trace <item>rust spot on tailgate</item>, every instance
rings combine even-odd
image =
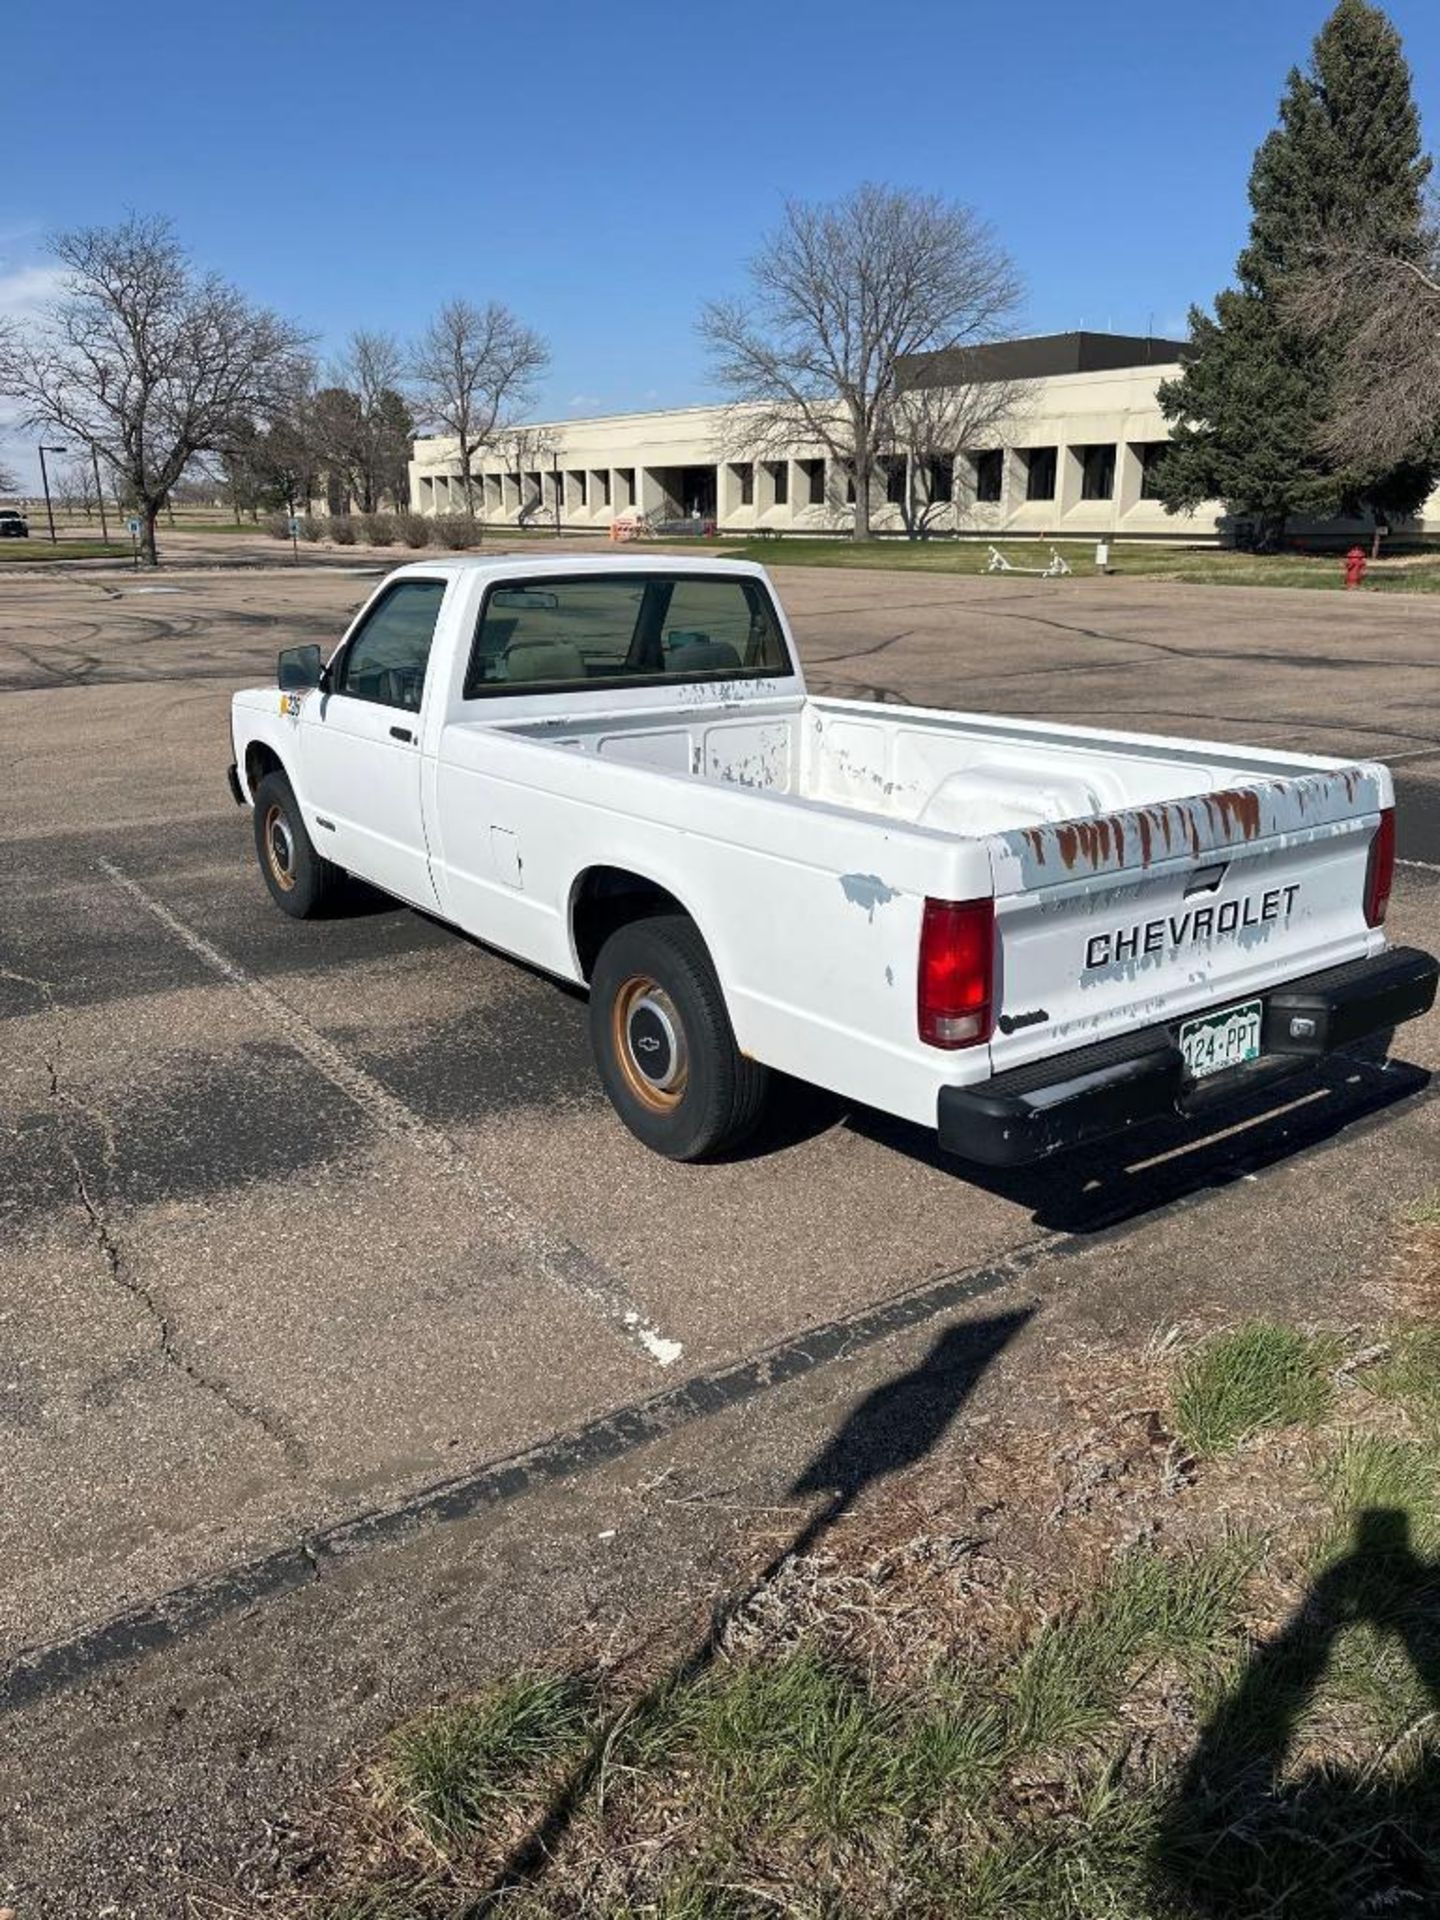
[[[1222,837],[1232,841],[1237,835],[1248,841],[1257,837],[1261,830],[1260,794],[1255,790],[1248,788],[1225,789],[1206,797],[1207,812],[1220,818]]]
[[[1046,862],[1046,839],[1043,830],[1038,828],[1026,828],[1024,832],[1024,837],[1037,864],[1043,866]]]
[[[1083,820],[1058,825],[1054,830],[1061,858],[1066,868],[1072,870],[1079,861],[1093,869],[1109,864],[1113,842],[1119,839],[1117,857],[1123,859],[1123,838],[1119,834],[1118,823],[1112,816],[1100,816],[1092,820]]]
[[[1358,805],[1379,803],[1377,778],[1361,766],[1290,779],[1258,782],[1097,816],[1014,830],[1001,837],[1035,878],[1048,866],[1052,848],[1066,872],[1116,871],[1128,865],[1148,868],[1158,859],[1185,854],[1196,860],[1207,852],[1304,827],[1310,830],[1353,813]]]

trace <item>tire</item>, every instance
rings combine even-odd
[[[618,929],[603,945],[593,972],[589,1010],[590,1038],[601,1081],[621,1120],[642,1143],[672,1160],[695,1161],[736,1145],[752,1132],[761,1117],[770,1085],[769,1070],[739,1053],[715,970],[697,927],[683,914],[663,914],[637,920]]]
[[[276,905],[289,916],[299,919],[314,917],[333,901],[343,880],[343,871],[317,853],[307,832],[289,782],[283,773],[272,770],[261,779],[254,792],[253,825],[257,857],[263,878]]]

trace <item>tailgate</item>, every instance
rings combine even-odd
[[[1391,781],[1383,766],[1363,765],[1234,787],[1191,799],[1003,833],[990,839],[999,941],[998,1018],[991,1049],[996,1071],[1204,1007],[1241,1002],[1288,979],[1381,949],[1384,935],[1366,925],[1364,901],[1368,856],[1382,809],[1393,804]]]

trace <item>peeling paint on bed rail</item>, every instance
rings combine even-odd
[[[998,868],[1016,868],[1015,885],[1029,889],[1084,874],[1149,868],[1155,862],[1177,857],[1196,857],[1261,839],[1329,825],[1378,811],[1385,804],[1383,770],[1366,764],[1279,780],[1265,780],[1196,796],[1087,818],[1010,830],[990,837]]]

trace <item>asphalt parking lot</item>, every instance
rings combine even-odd
[[[1440,1062],[1440,1018],[1406,1029],[1392,1069],[1360,1063],[1200,1137],[1178,1133],[1038,1176],[974,1180],[903,1125],[796,1093],[745,1157],[714,1167],[674,1167],[646,1153],[615,1121],[591,1074],[579,999],[405,909],[367,897],[349,915],[301,926],[271,909],[224,779],[229,693],[270,673],[277,646],[334,639],[373,582],[346,568],[0,579],[0,835],[8,884],[0,938],[0,1342],[5,1497],[0,1509],[0,1703],[54,1740],[67,1707],[102,1670],[114,1712],[128,1674],[247,1602],[278,1607],[325,1555],[357,1559],[486,1509],[743,1402],[748,1447],[764,1453],[766,1391],[963,1306],[968,1275],[1023,1283],[1051,1349],[1097,1323],[1141,1341],[1169,1322],[1339,1298],[1382,1262],[1394,1211],[1435,1185],[1437,1123],[1426,1077]],[[1390,761],[1403,809],[1393,938],[1440,944],[1440,610],[1425,598],[776,569],[816,690],[1220,738]],[[14,1858],[45,1850],[33,1807],[13,1838]]]

